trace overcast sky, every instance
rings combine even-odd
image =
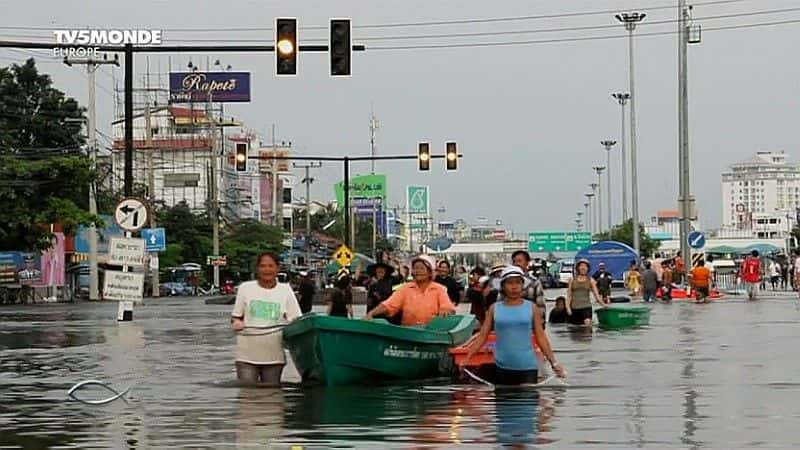
[[[609,94],[627,89],[627,38],[471,48],[380,50],[371,47],[560,39],[599,36],[625,36],[621,26],[606,29],[418,40],[365,40],[370,37],[573,28],[616,23],[611,13],[546,19],[413,27],[354,29],[354,42],[367,44],[368,51],[354,55],[352,79],[330,79],[326,54],[301,54],[296,79],[275,79],[272,54],[210,55],[237,70],[252,72],[252,104],[228,104],[225,109],[267,138],[274,122],[279,140],[291,140],[303,155],[363,155],[369,153],[369,121],[371,104],[380,123],[378,154],[415,154],[417,141],[430,140],[434,152],[443,153],[446,139],[456,140],[464,157],[457,173],[445,173],[442,160],[434,161],[431,173],[419,174],[411,161],[378,164],[379,170],[389,173],[390,201],[401,204],[406,184],[430,184],[434,209],[445,205],[448,219],[500,218],[515,232],[574,229],[575,211],[581,211],[588,183],[596,179],[590,166],[606,162],[600,140],[620,138],[620,107]],[[702,44],[690,47],[690,108],[693,193],[697,196],[703,226],[720,224],[720,171],[733,162],[746,159],[759,150],[785,151],[794,162],[798,148],[800,5],[796,0],[746,0],[714,5],[705,0],[695,2],[694,17],[738,14],[724,19],[698,21],[705,28]],[[678,0],[440,1],[191,1],[0,1],[0,27],[107,28],[162,29],[166,43],[183,44],[183,39],[273,39],[272,32],[180,32],[180,28],[270,28],[276,16],[298,17],[300,25],[326,25],[329,17],[351,17],[355,26],[362,25],[544,15],[645,8],[648,22],[674,21],[677,9],[646,9],[676,4]],[[637,107],[641,218],[646,221],[657,210],[677,207],[677,36],[671,34],[636,38]],[[84,103],[87,97],[85,71],[50,60],[40,67],[52,75],[58,88]],[[114,111],[111,68],[98,74],[98,121],[108,135]],[[341,177],[341,166],[330,163],[316,173],[313,197],[333,198],[332,184]],[[0,40],[53,40],[50,31],[0,28]],[[791,24],[713,31],[709,28],[797,19]],[[183,70],[189,58],[205,63],[204,55],[172,55],[173,70]],[[640,25],[637,34],[676,30],[675,23]],[[0,65],[26,59],[24,53],[0,49]],[[300,42],[326,37],[326,30],[300,30]],[[613,184],[614,221],[620,217],[620,186]],[[166,56],[150,56],[151,70],[168,67]],[[620,177],[619,148],[613,152],[612,176]],[[144,56],[136,56],[136,73],[144,71]],[[367,163],[353,166],[354,173],[370,171]],[[783,9],[799,9],[768,14],[749,14]]]

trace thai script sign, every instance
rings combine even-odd
[[[250,102],[250,72],[175,72],[170,74],[170,102]]]

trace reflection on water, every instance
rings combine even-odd
[[[559,359],[570,371],[569,388],[491,390],[485,386],[451,385],[444,379],[402,385],[311,388],[288,384],[281,389],[251,388],[236,384],[232,358],[234,335],[228,328],[229,306],[206,306],[202,302],[167,299],[136,309],[133,322],[117,323],[115,304],[91,304],[0,307],[0,448],[218,448],[223,446],[289,448],[295,444],[310,448],[490,448],[501,442],[507,448],[792,448],[796,439],[793,429],[800,414],[800,391],[794,374],[800,373],[800,359],[791,357],[800,332],[796,324],[800,314],[790,299],[755,302],[732,301],[700,306],[689,304],[654,305],[650,328],[614,332],[558,326],[547,327]],[[121,390],[134,383],[128,403],[119,401],[99,407],[66,400],[66,392],[73,384],[88,379],[100,379]],[[289,366],[283,380],[298,381],[296,372]]]

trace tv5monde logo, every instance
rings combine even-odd
[[[131,29],[122,30],[118,29],[76,29],[74,30],[52,30],[57,44],[66,45],[71,45],[75,47],[53,47],[53,57],[93,57],[99,53],[99,46],[132,44],[133,45],[162,45],[162,30],[144,29],[139,30]]]

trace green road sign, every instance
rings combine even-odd
[[[428,215],[430,209],[429,186],[407,186],[407,208],[409,214],[417,214]]]
[[[528,248],[530,252],[566,252],[579,251],[591,245],[592,244],[591,233],[585,232],[531,232],[529,236]]]
[[[369,199],[380,198],[385,202],[387,189],[386,190],[387,178],[385,174],[368,175],[358,176],[350,179],[349,188],[350,198],[365,198]],[[334,186],[337,204],[344,205],[344,191],[342,182],[338,182]]]

